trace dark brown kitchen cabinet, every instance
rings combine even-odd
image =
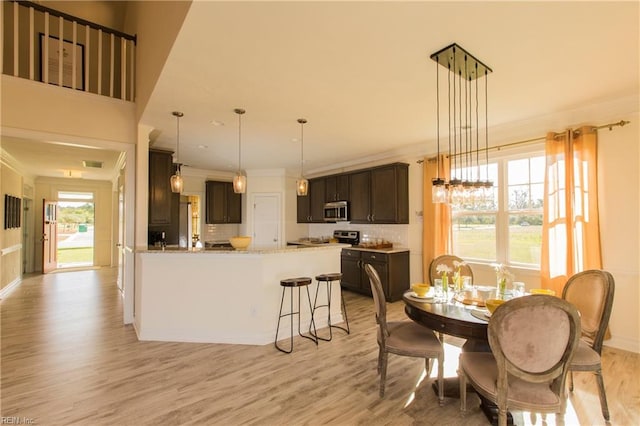
[[[171,192],[170,182],[170,178],[175,171],[175,166],[173,162],[172,152],[157,150],[149,150],[148,179],[148,243],[153,244],[161,239],[162,232],[165,234],[165,242],[168,244],[177,244],[179,236],[179,212],[180,194]]]
[[[364,171],[355,172],[350,175],[350,202],[349,209],[350,221],[353,223],[370,223],[370,208],[371,174],[370,170],[362,170]]]
[[[315,178],[309,180],[308,196],[297,196],[297,223],[322,223],[324,219],[325,189],[325,178]]]
[[[173,173],[173,168],[172,153],[165,151],[152,151],[149,151],[149,216],[148,220],[150,225],[166,225],[171,223],[172,219],[172,204],[174,200],[170,185],[170,178]]]
[[[206,188],[205,221],[208,224],[222,224],[241,223],[241,194],[236,194],[233,190],[232,182],[206,181]]]
[[[341,201],[345,201],[349,200],[349,174],[341,174],[339,175],[334,175],[325,177],[325,202]]]
[[[371,264],[376,270],[380,277],[385,297],[390,302],[396,301],[401,299],[404,292],[409,289],[409,251],[405,251],[390,253],[385,253],[352,249],[343,249],[341,255],[341,267],[342,277],[341,284],[343,288],[371,296],[371,290],[369,280],[364,268],[365,264]]]
[[[352,173],[350,177],[350,205],[351,223],[408,224],[408,164],[401,163],[392,164]]]

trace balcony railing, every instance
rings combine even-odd
[[[3,73],[5,74],[129,101],[133,101],[135,97],[135,55],[136,37],[30,2],[13,0],[3,2],[3,26],[4,30],[3,63]]]

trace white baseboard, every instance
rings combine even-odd
[[[635,353],[640,353],[640,341],[635,339],[630,339],[612,336],[612,338],[603,342],[603,345],[609,347],[623,350]]]
[[[18,277],[15,279],[1,290],[0,291],[0,299],[4,299],[7,296],[21,283],[22,279],[21,277]]]

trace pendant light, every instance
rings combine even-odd
[[[437,164],[436,177],[432,179],[432,203],[446,203],[448,195],[445,180],[440,177],[440,106],[439,89],[436,94],[437,104],[437,155],[436,160]],[[439,88],[439,66],[436,69],[436,83]]]
[[[177,134],[176,157],[176,170],[175,174],[171,176],[170,180],[171,190],[174,193],[182,193],[184,185],[183,184],[183,179],[181,175],[181,167],[182,165],[179,161],[179,141],[180,135],[179,131],[180,127],[180,118],[184,116],[183,112],[175,111],[171,114],[176,117],[177,123]]]
[[[487,193],[490,198],[493,193],[493,184],[488,177],[488,74],[493,70],[457,44],[454,43],[429,56],[436,62],[437,116],[438,171],[436,178],[432,179],[432,202],[437,203],[450,203],[458,208],[476,209],[486,202]],[[449,123],[448,127],[449,139],[449,157],[450,167],[449,180],[440,177],[440,96],[439,65],[448,70],[448,85],[447,89]],[[484,76],[485,86],[485,150],[486,181],[480,180],[480,148],[478,127],[480,123],[478,109],[478,80]],[[475,107],[475,146],[476,160],[475,169],[473,156],[474,150],[473,131],[474,105]],[[475,170],[476,180],[472,181]],[[475,79],[475,97],[473,91]]]
[[[241,118],[245,111],[244,109],[237,108],[233,110],[238,116],[238,169],[236,174],[233,179],[233,187],[234,193],[238,193],[242,194],[246,192],[246,175],[243,174],[241,166]]]
[[[308,180],[304,178],[303,168],[304,156],[303,158],[304,140],[304,132],[303,128],[305,123],[307,123],[307,120],[303,118],[299,118],[296,122],[300,123],[301,131],[301,165],[300,178],[296,182],[296,191],[298,196],[308,196]]]

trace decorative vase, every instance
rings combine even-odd
[[[496,293],[496,298],[499,299],[503,300],[505,295],[507,280],[506,278],[498,278],[497,280]]]
[[[446,300],[447,297],[448,299],[448,276],[446,273],[442,275],[442,292]]]

